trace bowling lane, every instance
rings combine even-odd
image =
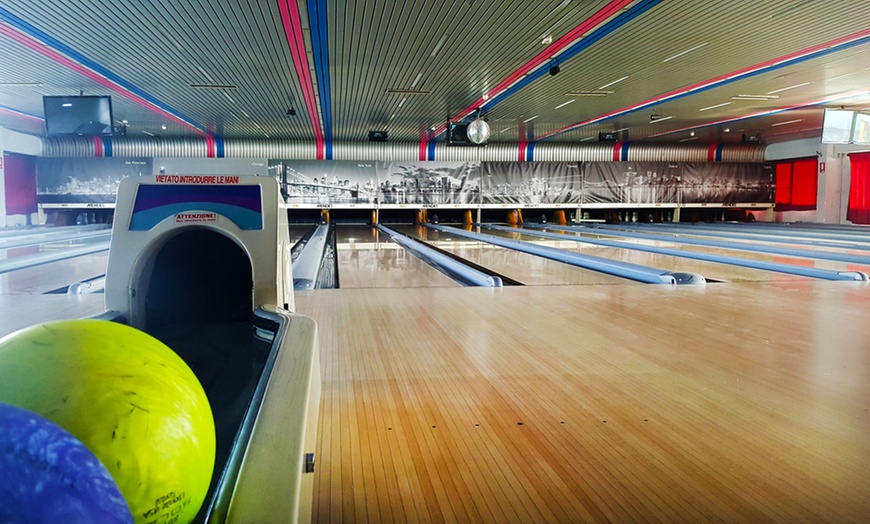
[[[636,284],[636,282],[529,254],[481,242],[455,237],[447,233],[414,226],[396,226],[395,230],[413,237],[429,241],[437,247],[466,259],[474,263],[515,279],[527,285],[589,285],[612,284]]]
[[[746,268],[724,264],[688,259],[669,255],[665,255],[620,248],[615,248],[577,242],[570,240],[561,241],[545,239],[533,236],[493,230],[482,229],[481,233],[535,243],[588,255],[598,256],[612,260],[637,264],[677,272],[698,273],[709,279],[728,282],[767,281],[779,282],[806,280],[810,278],[794,275]],[[665,242],[661,243],[642,241],[647,245],[659,245],[663,247],[680,248],[674,244]],[[768,256],[756,259],[785,263],[784,257]],[[636,240],[608,237],[608,239],[637,243],[642,243]],[[805,264],[801,264],[805,267],[814,267]],[[569,237],[573,233],[566,233]]]
[[[312,224],[290,224],[289,229],[289,240],[291,245],[296,243],[307,234],[311,231],[315,229],[316,226]]]
[[[390,240],[388,236],[369,226],[359,225],[337,225],[336,232],[340,288],[403,288],[426,287],[457,287],[461,285],[424,262],[414,255]]]
[[[108,251],[92,254],[18,270],[8,273],[0,274],[0,295],[40,294],[58,289],[80,281],[87,280],[105,274],[108,260]]]
[[[0,295],[26,294],[40,294],[105,274],[108,260],[108,250],[100,252],[76,257],[0,274]],[[0,249],[0,260],[8,260],[46,253],[58,253],[87,244],[95,244],[107,242],[111,235],[82,239],[78,241],[67,241],[5,249]]]

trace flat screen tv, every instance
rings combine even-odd
[[[111,96],[43,96],[46,131],[47,136],[73,136],[77,135],[100,136],[112,135],[113,129]]]

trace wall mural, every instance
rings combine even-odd
[[[68,203],[113,202],[119,181],[126,177],[153,174],[158,170],[199,174],[196,169],[222,170],[235,166],[240,174],[262,174],[279,180],[286,204],[303,208],[334,207],[502,207],[506,205],[571,207],[584,205],[711,204],[774,203],[775,171],[771,164],[753,163],[618,162],[412,162],[331,161],[276,159],[253,162],[249,159],[222,159],[207,165],[192,161],[176,162],[171,159],[95,158],[61,158],[39,157],[37,167],[38,203]]]

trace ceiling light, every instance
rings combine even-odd
[[[542,39],[541,42],[542,45],[548,45],[552,44],[553,40],[553,37],[550,35],[548,35]]]
[[[796,120],[792,120],[780,122],[772,124],[771,123],[771,127],[773,127],[790,124],[797,123],[802,121],[802,119],[794,119]]]
[[[613,131],[614,133],[623,132],[621,131],[626,131],[630,128],[624,127],[626,128],[615,129],[617,130]]]
[[[243,115],[247,118],[251,118],[249,114],[243,110],[240,110]],[[295,110],[292,109],[292,106],[291,109],[292,110],[293,110],[293,114],[295,115]],[[288,109],[288,113],[289,115],[289,111]]]
[[[237,85],[225,84],[189,84],[190,88],[205,89],[237,89]]]
[[[726,133],[730,132],[730,128],[726,128],[722,131]]]
[[[652,124],[667,120],[674,118],[674,116],[673,115],[665,116],[654,115],[656,114],[650,116],[650,122],[648,123]]]
[[[154,137],[155,136],[154,134],[147,131],[144,131],[143,129],[142,133],[147,135],[150,136]]]
[[[385,93],[390,94],[415,95],[427,95],[432,92],[429,90],[402,89],[396,88],[392,88],[390,89],[386,89]]]
[[[437,54],[445,42],[449,34],[445,33],[439,40],[430,55],[431,58],[434,58]]]
[[[724,102],[726,103],[722,103],[706,107],[699,109],[701,112],[720,107],[722,107],[733,104],[731,103],[733,102]]]
[[[690,136],[694,137],[695,136],[695,132],[693,131],[691,131],[690,134]]]
[[[401,98],[403,99],[399,102],[398,107],[401,108],[407,100],[407,98]]]
[[[418,73],[414,81],[412,82],[411,87],[416,87],[418,83],[421,79],[422,75],[422,73]]]
[[[589,136],[591,137],[587,137],[580,140],[582,142],[592,140],[596,137],[592,136]]]
[[[690,137],[692,138],[687,138],[679,140],[679,142],[684,142],[697,140],[697,138],[695,137]]]
[[[575,102],[575,98],[570,100],[556,106],[554,109],[558,109]]]
[[[629,78],[629,76],[625,76],[623,77],[618,79],[614,81],[604,85],[599,88],[603,90],[604,89],[622,81],[628,78]]]
[[[606,96],[613,93],[613,91],[592,90],[594,91],[574,91],[565,93],[566,96],[597,96],[601,97]]]
[[[223,91],[224,96],[232,103],[235,103],[235,101],[228,93],[224,92]]]
[[[807,82],[799,84],[771,91],[767,93],[769,95],[801,87],[808,85],[809,85],[813,82]]]
[[[757,95],[739,94],[730,98],[733,100],[740,100],[751,101],[755,100],[760,101],[765,101],[780,98],[776,95]]]
[[[704,43],[691,48],[690,48],[670,57],[663,60],[663,63],[667,62],[684,55],[708,45],[708,43]]]
[[[531,117],[525,120],[523,120],[523,123],[526,123],[531,121],[539,117],[541,115],[537,115],[532,117]]]
[[[161,127],[162,130],[166,130],[167,128],[167,127],[164,123]]]
[[[486,93],[485,92],[482,96],[482,98],[485,102],[486,101],[489,99],[489,95]]]

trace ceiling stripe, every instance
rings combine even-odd
[[[679,98],[733,82],[776,69],[816,58],[851,47],[870,42],[870,28],[827,42],[769,60],[732,72],[728,73],[648,99],[642,102],[606,113],[556,130],[541,136],[536,140],[544,140],[559,134],[574,130],[578,128],[634,111],[646,108],[665,101]],[[660,135],[649,135],[652,137]]]
[[[725,124],[748,119],[772,115],[793,110],[825,104],[870,95],[870,90],[863,90],[861,91],[854,91],[846,94],[829,97],[819,100],[796,104],[749,114],[705,123],[662,132],[650,135],[646,138],[653,138],[686,131],[707,127]]]
[[[578,42],[582,35],[603,23],[634,0],[613,0],[602,9],[567,33],[519,68],[467,108],[450,120],[457,121],[467,118],[480,109],[492,110],[495,106],[531,83],[549,72],[548,64],[552,61],[559,63],[570,58],[634,19],[661,2],[661,0],[643,0],[629,10]],[[446,130],[446,124],[436,129],[433,133],[436,137]]]
[[[517,69],[485,94],[450,120],[457,121],[464,119],[485,105],[489,108],[494,107],[486,102],[499,95],[520,80],[531,71],[550,61],[554,55],[575,41],[588,31],[594,28],[633,0],[612,0],[609,4],[551,44],[540,53]],[[433,138],[438,136],[445,132],[447,124],[443,124],[430,133]]]
[[[307,112],[314,132],[316,145],[316,158],[320,160],[324,159],[324,139],[320,119],[317,112],[317,106],[310,74],[308,61],[303,39],[301,21],[296,0],[277,0],[287,41],[293,58],[294,66],[303,95]]]
[[[327,8],[325,0],[308,0],[309,25],[311,33],[312,48],[320,102],[321,114],[323,118],[323,125],[325,148],[325,159],[332,159],[332,147],[333,137],[331,103],[331,90],[329,68],[328,21]]]
[[[573,57],[602,39],[611,34],[661,2],[663,0],[644,0],[606,24],[582,40],[577,42],[562,53],[556,56],[554,60],[558,63],[562,63]],[[544,66],[539,68],[521,79],[500,94],[493,96],[481,107],[490,110],[496,105],[537,79],[549,73],[549,67]]]
[[[22,112],[13,108],[1,105],[0,106],[0,113],[9,114],[16,117],[26,118],[43,123],[45,120],[37,116]]]
[[[38,53],[85,76],[116,93],[140,105],[158,113],[200,134],[208,134],[207,128],[160,102],[153,97],[102,66],[6,10],[0,6],[0,33]]]

